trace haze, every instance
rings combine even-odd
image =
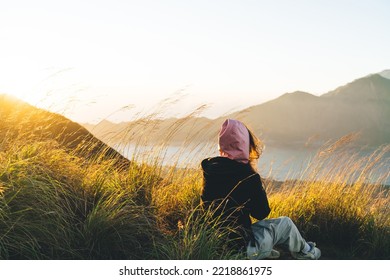
[[[212,106],[203,114],[212,118],[227,112],[264,102],[287,92],[299,90],[319,95],[327,92],[358,77],[388,69],[390,64],[389,1],[225,1],[188,1],[184,0],[156,1],[15,1],[2,2],[0,12],[0,92],[14,95],[27,101],[34,105],[62,113],[74,120],[81,122],[95,122],[107,117],[117,121],[130,119],[136,112],[152,110],[160,100],[172,96],[181,100],[167,115],[180,115],[206,103]],[[120,111],[126,105],[131,105],[132,110]]]

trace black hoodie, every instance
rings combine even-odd
[[[215,206],[222,204],[219,208],[222,211],[216,211],[217,215],[222,215],[239,228],[241,233],[238,237],[247,242],[252,238],[251,222],[250,217],[251,216],[259,220],[266,218],[270,212],[269,205],[266,194],[262,186],[262,182],[259,174],[255,172],[249,164],[245,164],[225,157],[216,157],[203,160],[201,164],[204,178],[203,183],[203,188],[201,198],[206,207]]]

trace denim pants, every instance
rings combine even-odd
[[[279,245],[287,247],[290,252],[298,252],[302,250],[305,246],[306,242],[302,237],[297,228],[290,218],[286,217],[278,217],[280,218],[262,220],[252,224],[252,229],[254,236],[255,240],[254,244],[249,244],[247,247],[247,254],[249,259],[265,259],[270,255],[272,250],[275,245]]]

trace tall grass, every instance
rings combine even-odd
[[[27,123],[18,127],[0,125],[0,222],[0,259],[229,259],[246,258],[229,248],[225,237],[234,229],[220,227],[220,222],[209,212],[201,211],[199,194],[202,186],[202,175],[200,168],[194,168],[190,158],[187,166],[179,163],[179,157],[169,166],[162,163],[166,160],[169,140],[194,116],[190,115],[172,126],[161,145],[141,155],[136,148],[129,164],[124,165],[107,156],[107,151],[97,151],[91,141],[83,142],[72,150],[57,139],[48,139],[37,133],[35,128],[30,131],[26,130]],[[316,241],[325,258],[370,259],[390,259],[390,224],[388,187],[383,186],[384,179],[389,176],[389,170],[380,173],[376,172],[383,162],[389,159],[389,147],[384,147],[364,158],[352,153],[348,146],[349,140],[345,138],[324,147],[301,174],[300,179],[286,180],[280,185],[269,179],[266,186],[272,210],[271,217],[290,216],[296,223],[306,239]],[[143,135],[135,145],[141,150],[147,135]],[[145,125],[155,125],[154,120],[146,120]],[[183,149],[189,146],[192,139],[187,139]],[[125,128],[130,136],[134,128]]]
[[[235,228],[230,228],[222,225],[224,221],[219,217],[214,215],[213,210],[206,210],[201,207],[195,207],[190,213],[183,222],[179,220],[179,222],[177,226],[178,230],[172,233],[156,244],[155,258],[161,259],[201,260],[206,259],[233,259],[244,258],[245,256],[234,249],[229,240],[229,233],[235,232]]]
[[[390,255],[390,238],[389,187],[382,184],[389,176],[390,170],[381,168],[381,176],[378,176],[378,170],[382,165],[389,166],[390,146],[382,147],[367,156],[363,157],[355,152],[351,152],[349,138],[345,137],[334,143],[323,148],[300,175],[301,179],[287,180],[279,187],[269,186],[272,209],[271,216],[276,217],[280,215],[290,216],[297,224],[307,238],[314,240],[326,247],[325,254],[329,258],[351,258],[362,259],[381,258],[388,259]]]
[[[0,173],[1,206],[0,247],[0,258],[23,259],[74,259],[91,259],[142,258],[147,256],[156,225],[152,207],[146,203],[141,204],[136,201],[140,186],[128,177],[123,180],[126,175],[117,170],[109,161],[86,163],[82,159],[68,154],[55,143],[44,142],[28,145],[1,154]]]

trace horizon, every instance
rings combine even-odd
[[[77,122],[95,123],[103,119],[117,122],[131,120],[131,116],[152,112],[162,104],[168,117],[179,117],[205,104],[210,106],[200,115],[212,118],[272,100],[288,92],[303,91],[317,96],[333,90],[356,79],[388,69],[390,64],[390,35],[382,31],[390,22],[386,12],[390,7],[390,3],[383,1],[367,1],[357,3],[353,1],[329,1],[321,3],[301,0],[292,4],[287,1],[278,1],[271,3],[263,1],[182,1],[174,0],[161,2],[145,1],[104,1],[97,3],[91,1],[59,3],[41,0],[33,3],[26,1],[13,1],[6,4],[0,12],[0,35],[3,39],[0,49],[0,92],[15,96],[35,106],[60,113]],[[169,102],[174,103],[176,107],[169,107]]]
[[[155,106],[155,108],[148,108],[151,110],[140,111],[136,113],[134,118],[110,119],[110,116],[116,113],[118,115],[129,109],[131,110],[135,108],[127,105],[115,112],[110,114],[107,118],[103,118],[96,122],[81,121],[73,120],[83,125],[98,125],[105,122],[117,124],[136,121],[143,118],[154,120],[178,119],[189,116],[199,118],[205,118],[210,120],[214,120],[232,114],[248,109],[252,107],[260,106],[268,102],[276,100],[288,94],[303,93],[311,95],[316,97],[320,97],[345,86],[355,82],[355,81],[375,75],[378,75],[385,79],[390,80],[390,70],[386,69],[377,73],[372,73],[355,79],[343,85],[341,85],[330,91],[317,95],[307,92],[300,91],[298,90],[281,94],[272,99],[256,104],[251,104],[246,107],[236,109],[234,108],[227,112],[223,112],[219,115],[209,116],[203,114],[207,109],[208,104],[204,104],[201,109],[196,108],[192,111],[183,112],[183,115],[167,115],[166,111],[160,110],[164,108],[167,109],[173,109],[175,104],[180,101],[180,96],[170,96],[161,102],[159,106]],[[39,106],[39,104],[34,104],[15,95],[4,93],[0,93],[0,95],[5,95],[19,100],[23,102],[26,102],[32,106],[65,116],[72,120],[72,119],[66,116],[66,112],[57,112],[43,106]],[[198,109],[199,113],[196,112]]]

